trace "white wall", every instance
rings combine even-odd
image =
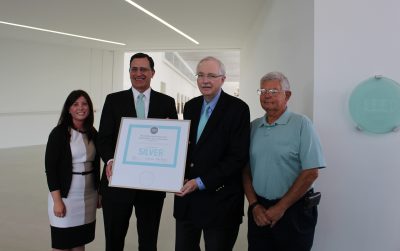
[[[76,89],[82,89],[88,92],[91,97],[97,111],[95,115],[97,127],[104,98],[104,93],[108,93],[112,88],[114,65],[114,52],[85,48],[72,47],[0,38],[0,148],[4,148],[31,145],[45,144],[50,131],[57,123],[63,103],[70,92]]]
[[[294,1],[288,0],[267,0],[256,23],[251,29],[246,43],[241,51],[241,64],[240,97],[246,101],[250,107],[252,119],[262,116],[264,113],[260,106],[258,97],[256,91],[259,87],[259,81],[264,74],[273,71],[280,71],[288,77],[291,87],[293,93],[290,101],[289,106],[292,111],[303,113],[312,118],[313,82],[313,0]]]
[[[400,156],[399,152],[400,132],[381,135],[356,132],[348,111],[348,99],[352,90],[362,81],[379,73],[400,82],[399,60],[400,56],[400,36],[398,30],[400,26],[400,2],[396,0],[317,0],[315,4],[315,77],[314,120],[321,137],[328,165],[318,183],[323,195],[314,249],[320,251],[354,250],[373,251],[381,250],[390,251],[400,250],[400,200],[397,193],[400,189]]]

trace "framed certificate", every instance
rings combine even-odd
[[[154,119],[145,119],[129,118],[123,117],[121,122],[114,159],[112,176],[110,178],[109,186],[171,192],[179,192],[183,184],[189,133],[190,124],[190,120]]]

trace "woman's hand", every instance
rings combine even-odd
[[[108,181],[112,175],[113,160],[109,161],[106,167],[106,174]]]
[[[58,200],[54,202],[53,211],[55,216],[58,217],[62,218],[65,217],[66,213],[66,208],[64,202],[62,200]]]
[[[53,209],[54,215],[57,217],[64,217],[66,214],[66,208],[61,196],[60,191],[61,190],[54,190],[56,191],[52,191],[51,194],[54,204]]]

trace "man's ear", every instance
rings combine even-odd
[[[288,101],[290,99],[291,95],[291,91],[285,91],[286,100]]]

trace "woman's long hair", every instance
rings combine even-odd
[[[75,101],[81,97],[85,98],[88,104],[89,108],[89,113],[83,124],[83,129],[84,131],[87,135],[89,140],[91,140],[93,136],[94,132],[94,126],[93,128],[94,118],[94,114],[93,105],[91,100],[89,96],[85,91],[81,90],[73,90],[68,96],[63,106],[61,114],[58,123],[58,125],[64,125],[69,128],[74,128],[74,127],[71,114],[69,112],[70,107],[74,104]]]

